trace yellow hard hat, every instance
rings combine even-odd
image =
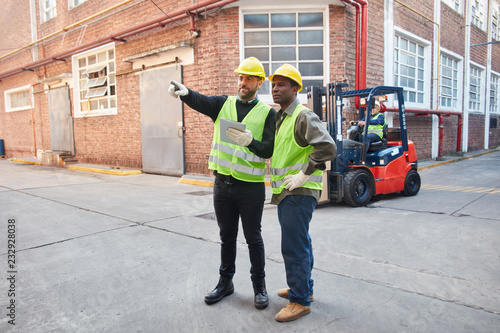
[[[248,75],[260,77],[262,81],[264,81],[266,77],[264,67],[260,61],[256,58],[254,57],[250,57],[245,59],[240,63],[240,64],[238,68],[233,71],[237,73]]]
[[[289,64],[285,64],[281,66],[280,66],[273,74],[269,76],[269,80],[273,83],[273,79],[276,75],[285,77],[290,79],[294,81],[298,84],[299,88],[298,91],[302,91],[302,78],[300,72],[293,66]]]

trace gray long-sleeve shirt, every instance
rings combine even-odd
[[[325,170],[325,162],[335,159],[337,149],[334,141],[326,129],[323,123],[317,115],[310,110],[303,110],[296,119],[294,135],[295,140],[301,147],[305,147],[309,145],[313,146],[313,151],[308,158],[309,162],[305,170],[301,170],[307,175],[311,175],[316,169]],[[271,201],[272,204],[279,204],[287,195],[309,195],[315,197],[318,201],[321,195],[321,191],[302,187],[291,191],[285,189],[279,194],[273,194]],[[292,115],[295,109],[300,102],[296,98],[286,109],[278,111],[276,117],[276,128],[278,133],[284,118]]]

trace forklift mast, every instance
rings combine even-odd
[[[402,146],[404,151],[408,151],[408,143],[406,121],[403,92],[403,87],[387,86],[379,86],[360,90],[342,91],[349,85],[345,83],[331,83],[326,87],[307,87],[308,107],[319,116],[321,120],[325,121],[327,129],[337,145],[337,155],[334,161],[332,161],[332,171],[343,173],[348,169],[348,162],[343,152],[343,145],[344,141],[342,129],[342,124],[347,119],[343,117],[344,98],[366,98],[366,107],[360,107],[360,119],[366,116],[366,122],[369,123],[371,119],[371,110],[372,100],[381,95],[386,95],[395,94],[398,102]],[[362,142],[363,147],[361,155],[360,164],[364,164],[366,160],[366,142]],[[368,126],[365,126],[363,138],[366,138],[368,133]]]

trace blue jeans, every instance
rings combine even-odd
[[[295,302],[305,306],[310,306],[310,301],[309,297],[313,294],[313,282],[311,274],[314,263],[314,259],[311,239],[309,233],[309,224],[312,218],[312,215],[317,203],[316,199],[312,196],[300,195],[288,195],[278,205],[278,216],[282,231],[281,249],[285,265],[287,284],[290,289],[289,294],[289,298],[290,302]]]
[[[261,234],[261,222],[265,197],[265,183],[257,183],[234,181],[234,183],[228,184],[216,177],[214,185],[214,206],[218,224],[220,229],[221,249],[221,264],[219,270],[221,276],[232,278],[236,271],[235,263],[237,251],[237,239],[240,217],[242,222],[243,232],[248,246],[251,265],[251,280],[254,282],[263,282],[265,277],[265,256],[264,243]]]

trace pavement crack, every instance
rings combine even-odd
[[[45,247],[63,243],[74,240],[84,238],[90,236],[106,233],[112,231],[118,230],[131,227],[135,227],[137,225],[130,225],[126,226],[123,226],[91,233],[82,235],[57,241],[43,244],[27,248],[16,250],[16,252],[22,252],[31,250]],[[5,253],[1,255],[8,255]]]

